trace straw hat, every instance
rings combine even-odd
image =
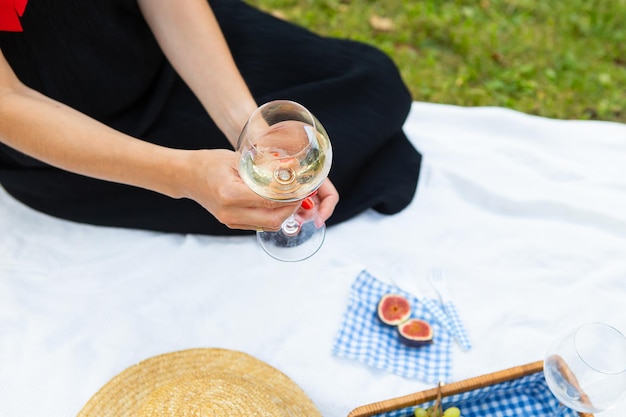
[[[78,417],[198,417],[219,416],[230,417],[237,416],[322,417],[320,413],[301,388],[280,371],[249,355],[235,351],[212,348],[201,348],[168,353],[150,358],[128,368],[109,381],[91,398],[80,412]]]

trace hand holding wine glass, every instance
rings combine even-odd
[[[609,410],[617,404],[626,394],[626,337],[616,329],[603,323],[589,323],[581,326],[564,337],[557,340],[549,347],[544,362],[544,375],[549,388],[564,406],[580,412],[593,413]]]
[[[318,214],[319,199],[315,194],[327,177],[331,167],[332,150],[329,138],[321,123],[303,106],[292,101],[276,100],[260,106],[251,116],[243,129],[238,142],[238,150],[240,154],[239,173],[244,183],[260,196],[270,200],[286,202],[301,201],[299,209],[283,223],[279,231],[257,231],[257,237],[265,251],[276,259],[287,261],[296,261],[305,259],[316,253],[323,243],[325,232],[325,227]]]

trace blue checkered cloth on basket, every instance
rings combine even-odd
[[[333,345],[333,354],[362,362],[370,366],[408,378],[415,378],[430,383],[447,382],[451,380],[452,358],[452,339],[448,324],[442,323],[426,304],[414,296],[396,287],[381,282],[364,270],[358,276],[352,286],[347,307]],[[430,323],[434,333],[433,343],[422,347],[408,347],[399,341],[396,328],[382,323],[377,316],[377,306],[381,297],[389,293],[395,293],[405,296],[411,303],[413,317],[422,319]]]
[[[546,383],[542,372],[538,372],[515,379],[442,398],[442,405],[444,409],[453,406],[460,408],[462,417],[538,417],[559,415],[559,417],[578,417],[578,413],[560,405],[559,401],[550,391]],[[436,402],[430,401],[425,403],[379,414],[374,417],[413,417],[415,408],[418,407],[427,408]]]

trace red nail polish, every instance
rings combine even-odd
[[[301,207],[306,210],[308,210],[312,209],[315,205],[315,204],[312,199],[307,197],[301,203]]]

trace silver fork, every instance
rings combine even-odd
[[[446,278],[440,267],[431,267],[428,274],[429,280],[437,293],[441,302],[443,308],[450,321],[456,340],[463,349],[468,350],[471,348],[471,343],[464,327],[461,321],[457,311],[451,299]]]

